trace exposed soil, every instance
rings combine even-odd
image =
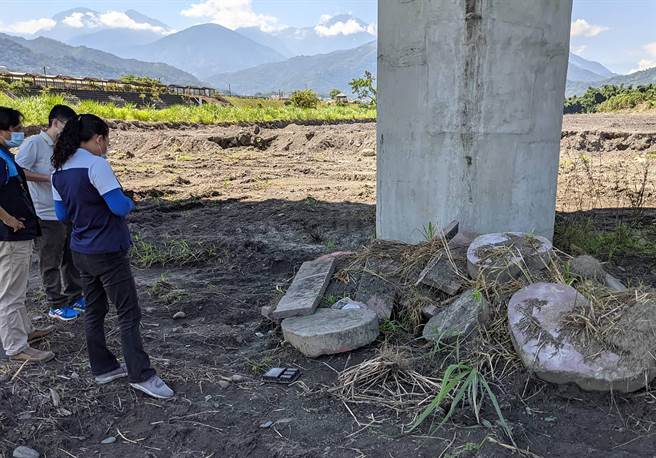
[[[375,236],[375,125],[366,123],[315,126],[262,127],[256,135],[254,127],[145,128],[132,126],[112,132],[110,159],[125,188],[133,192],[139,209],[128,219],[137,244],[159,248],[160,259],[141,257],[142,267],[134,267],[143,311],[143,336],[154,365],[178,394],[169,402],[151,400],[117,382],[101,387],[94,385],[88,371],[82,322],[58,324],[55,336],[40,345],[58,353],[55,361],[41,367],[0,361],[0,456],[9,456],[16,445],[29,445],[49,457],[123,456],[128,457],[283,457],[440,456],[445,449],[452,456],[509,456],[513,452],[497,423],[491,404],[481,410],[486,426],[478,425],[470,409],[462,409],[447,425],[430,433],[427,427],[403,436],[400,427],[414,418],[373,406],[345,404],[327,389],[336,383],[337,372],[374,356],[379,344],[345,355],[308,360],[282,342],[279,330],[260,315],[260,306],[275,304],[303,261],[336,250],[358,250]],[[648,390],[630,395],[588,394],[575,388],[550,385],[519,371],[491,381],[519,448],[541,456],[652,456],[656,424],[656,398]],[[586,212],[599,226],[617,224],[618,208],[630,208],[634,187],[646,182],[641,203],[645,225],[653,222],[654,193],[649,169],[645,180],[645,164],[650,164],[649,149],[627,148],[622,151],[606,147],[606,136],[600,135],[598,149],[573,141],[585,131],[612,127],[614,132],[656,134],[656,116],[565,117],[564,137],[558,209]],[[652,271],[653,259],[619,257],[607,268],[619,277],[656,286]],[[279,365],[297,367],[304,371],[301,380],[290,388],[261,382],[264,369]],[[47,321],[36,268],[30,281],[29,308],[40,324]],[[266,145],[224,147],[208,138],[238,137],[244,132],[272,140]],[[115,314],[108,319],[109,345],[120,353]],[[237,374],[244,378],[223,389],[219,383]],[[107,435],[118,438],[114,445],[99,444]],[[173,320],[177,311],[185,311],[186,319]],[[269,420],[275,424],[267,429],[259,426]]]

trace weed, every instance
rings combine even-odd
[[[404,329],[402,325],[398,321],[394,320],[387,319],[380,323],[379,329],[381,333],[388,335],[397,335],[401,333]]]
[[[488,398],[492,404],[502,427],[513,444],[515,444],[510,427],[502,413],[497,399],[483,375],[475,368],[462,364],[454,364],[447,368],[443,377],[440,390],[427,407],[422,410],[408,432],[412,432],[422,424],[433,414],[440,409],[441,405],[450,397],[451,403],[450,408],[438,426],[439,428],[450,419],[459,405],[466,402],[471,407],[477,421],[481,424],[480,413],[484,399]]]
[[[149,268],[155,265],[167,265],[182,266],[203,263],[217,256],[217,247],[213,245],[198,242],[192,243],[185,240],[170,240],[158,244],[144,240],[136,235],[131,251],[131,255],[136,265],[142,268]]]
[[[333,240],[327,240],[324,245],[326,252],[330,253],[335,251],[336,249],[336,242]]]
[[[439,235],[439,231],[436,225],[435,225],[431,222],[430,222],[422,228],[422,234],[425,240],[425,241],[430,242],[436,239]]]
[[[157,282],[147,287],[148,294],[156,298],[158,302],[160,302],[166,305],[171,305],[185,301],[189,298],[189,293],[185,290],[176,288],[173,284],[169,282],[166,275],[162,274]]]

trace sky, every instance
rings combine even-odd
[[[112,26],[146,27],[121,15],[122,10],[133,9],[165,23],[173,30],[180,30],[199,23],[216,22],[233,29],[242,26],[256,26],[268,31],[288,26],[302,27],[320,25],[323,18],[347,12],[375,27],[377,12],[377,0],[124,0],[60,0],[0,0],[2,7],[0,17],[0,32],[17,33],[39,29],[46,30],[53,25],[52,16],[62,11],[79,6],[93,9],[103,14],[93,20]],[[613,71],[619,73],[627,73],[656,66],[656,35],[653,31],[656,18],[656,0],[574,0],[572,35],[572,50],[583,57],[603,64]],[[349,33],[358,28],[353,24],[344,24],[325,33]],[[81,27],[86,24],[78,18],[68,18]]]

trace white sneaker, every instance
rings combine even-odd
[[[95,377],[95,382],[101,385],[109,383],[117,379],[129,376],[128,375],[126,365],[122,363],[119,368],[104,374],[99,375]]]
[[[174,392],[159,376],[155,375],[148,380],[144,382],[138,383],[130,383],[130,386],[152,397],[160,399],[168,399],[174,396]]]

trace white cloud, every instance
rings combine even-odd
[[[319,23],[314,29],[319,36],[326,37],[330,37],[340,35],[346,36],[358,33],[366,32],[372,35],[377,35],[377,28],[375,24],[371,24],[366,26],[354,19],[349,19],[346,21],[340,21],[329,24],[333,16],[327,15],[322,15]]]
[[[98,17],[100,23],[109,28],[124,28],[132,30],[149,31],[161,34],[166,34],[168,31],[162,27],[153,25],[145,22],[141,23],[137,22],[124,13],[117,11],[110,11],[100,14]]]
[[[578,19],[571,23],[571,37],[594,37],[604,32],[609,30],[609,28],[605,26],[589,24],[586,20],[582,19]]]
[[[583,54],[586,49],[587,49],[587,45],[581,45],[577,46],[573,46],[571,47],[571,51],[575,54],[579,55]]]
[[[649,69],[656,67],[656,42],[652,42],[647,44],[643,46],[643,52],[647,56],[638,62],[638,67],[632,70],[628,73],[633,73]]]
[[[266,32],[276,31],[282,28],[277,18],[272,16],[256,13],[252,7],[252,0],[206,0],[199,3],[192,4],[190,8],[180,11],[182,15],[187,17],[208,18],[213,22],[233,30],[242,27],[257,27]]]
[[[37,33],[41,31],[45,31],[50,30],[56,26],[56,21],[49,18],[39,18],[41,19],[36,19],[24,21],[20,21],[5,25],[0,23],[0,31],[4,32],[28,35]]]
[[[80,12],[75,12],[63,19],[62,23],[70,27],[79,29],[86,28],[124,28],[132,30],[138,30],[151,31],[163,35],[172,32],[160,26],[156,26],[145,22],[141,23],[134,20],[124,13],[119,11],[109,11],[99,14],[88,12],[84,13]]]

